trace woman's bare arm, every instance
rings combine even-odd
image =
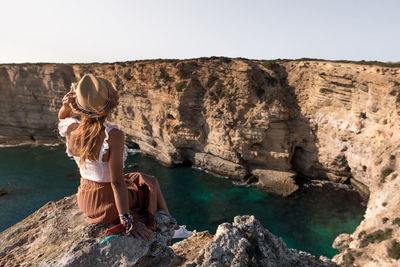
[[[124,181],[123,164],[123,157],[124,143],[125,139],[123,131],[116,129],[110,131],[109,143],[110,151],[109,161],[108,162],[110,174],[111,184],[113,190],[116,206],[118,211],[120,215],[125,214],[129,212],[128,201],[128,191],[126,185]]]
[[[108,162],[110,174],[111,184],[117,208],[119,215],[123,215],[129,213],[128,192],[124,179],[123,166],[123,162],[124,138],[124,134],[121,130],[117,129],[110,130],[109,139],[110,154]],[[131,233],[137,238],[142,238],[145,240],[150,240],[151,236],[151,233],[148,229],[143,223],[139,222],[133,222],[134,227]]]
[[[62,102],[63,104],[60,110],[59,109],[58,118],[59,120],[67,118],[72,116],[72,112],[71,108],[69,104],[73,102],[75,100],[76,96],[76,95],[72,87],[71,86],[71,90],[63,97]]]

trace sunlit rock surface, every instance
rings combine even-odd
[[[80,212],[76,202],[76,194],[56,202],[49,202],[41,208],[20,222],[0,233],[0,266],[134,266],[139,265],[144,266],[154,264],[158,266],[166,266],[174,259],[174,252],[168,246],[171,241],[176,221],[162,211],[156,213],[158,228],[153,234],[150,241],[139,240],[131,236],[118,236],[103,244],[99,244],[106,236],[106,230],[112,225],[89,224],[85,216]]]

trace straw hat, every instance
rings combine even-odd
[[[115,88],[108,80],[101,78],[96,77],[92,74],[85,74],[78,83],[78,84],[75,90],[76,94],[75,101],[71,105],[74,112],[92,118],[99,117],[107,115],[110,111],[118,105],[118,94]]]

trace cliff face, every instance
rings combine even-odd
[[[337,182],[351,182],[365,196],[371,193],[365,220],[356,232],[361,232],[361,226],[368,225],[366,232],[378,230],[382,223],[369,223],[383,218],[376,218],[376,214],[389,214],[388,220],[394,220],[399,217],[398,208],[400,204],[396,191],[400,178],[396,179],[399,168],[400,69],[361,65],[327,62],[285,62],[274,64],[254,60],[219,58],[200,58],[180,61],[150,61],[108,64],[84,64],[0,65],[0,111],[3,116],[0,122],[0,142],[9,143],[32,139],[42,142],[56,140],[57,109],[61,106],[61,98],[68,91],[70,83],[76,81],[87,72],[107,78],[115,84],[121,95],[119,108],[109,117],[111,122],[119,124],[127,135],[127,141],[138,144],[142,152],[168,165],[189,164],[217,174],[240,180],[257,180],[262,188],[286,196],[298,189],[293,177],[297,173],[316,179],[324,178]],[[379,243],[370,243],[368,247],[387,246],[392,240],[388,239]],[[398,240],[399,229],[396,223],[390,226],[393,232],[392,236]],[[362,240],[354,235],[352,246],[359,247]],[[376,203],[386,198],[388,203],[384,207]]]

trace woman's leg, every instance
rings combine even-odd
[[[154,181],[157,193],[157,209],[159,209],[163,210],[167,212],[167,214],[171,216],[167,207],[167,205],[160,188],[159,183],[157,178],[154,178],[155,181]],[[176,225],[174,229],[176,230],[179,229],[179,225]]]
[[[160,188],[159,183],[157,178],[155,178],[155,182],[157,194],[157,209],[160,209],[166,211],[169,216],[170,214],[167,205]]]

